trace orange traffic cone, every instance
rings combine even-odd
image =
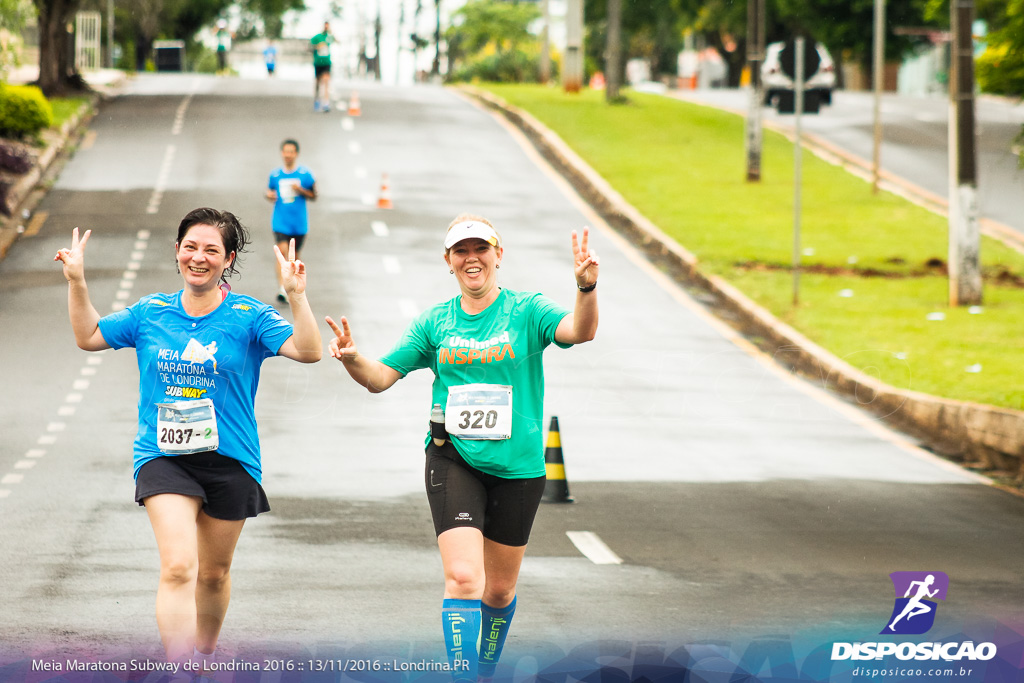
[[[388,177],[386,173],[382,175],[381,187],[377,207],[381,209],[393,209],[388,181]]]
[[[546,478],[545,487],[541,502],[558,503],[574,503],[574,498],[570,496],[566,478],[557,417],[552,416],[550,423],[545,456]]]
[[[357,91],[353,91],[349,103],[347,115],[354,117],[361,115],[361,108],[358,93]]]

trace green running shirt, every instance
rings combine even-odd
[[[502,289],[494,303],[478,314],[470,315],[461,308],[461,296],[436,305],[417,316],[397,344],[379,360],[403,375],[427,367],[436,375],[432,387],[432,402],[446,407],[449,387],[481,383],[513,386],[511,438],[502,440],[475,440],[452,437],[453,445],[470,465],[488,474],[513,479],[538,477],[545,474],[543,431],[544,380],[542,359],[544,349],[553,342],[562,349],[572,346],[554,341],[556,328],[569,311],[543,295]]]

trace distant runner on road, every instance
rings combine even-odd
[[[517,580],[532,526],[545,487],[543,350],[553,342],[563,348],[594,339],[598,323],[597,287],[598,256],[588,248],[589,229],[584,228],[581,243],[572,231],[572,248],[577,291],[574,309],[570,312],[541,294],[499,288],[497,278],[503,255],[502,239],[489,220],[463,213],[450,224],[444,240],[444,258],[462,293],[419,314],[390,352],[376,360],[359,353],[346,317],[341,317],[339,325],[326,318],[336,336],[329,344],[330,355],[342,362],[350,377],[373,393],[385,391],[413,370],[428,368],[433,372],[431,430],[426,436],[424,481],[443,565],[445,584],[441,613],[444,638],[455,681],[472,681],[493,676],[516,608]]]
[[[59,250],[54,260],[60,260],[69,286],[69,315],[77,346],[88,351],[135,347],[139,371],[138,429],[134,445],[135,501],[146,508],[159,550],[160,574],[156,602],[156,620],[168,661],[182,665],[190,659],[210,667],[230,598],[232,558],[244,521],[270,509],[261,481],[262,467],[254,404],[262,361],[277,355],[308,364],[319,360],[322,354],[320,333],[305,296],[306,274],[303,262],[276,252],[295,323],[288,323],[274,308],[248,296],[232,293],[225,279],[236,271],[238,257],[248,241],[247,231],[233,214],[204,207],[189,212],[179,224],[174,249],[184,286],[178,292],[150,294],[121,311],[101,317],[91,303],[84,275],[84,251],[92,231],[73,231],[71,247]]]
[[[308,168],[297,164],[299,144],[296,140],[288,139],[281,144],[281,156],[284,164],[270,174],[265,195],[268,200],[274,202],[272,228],[277,249],[283,253],[288,250],[289,242],[294,242],[295,259],[299,259],[308,230],[308,220],[307,201],[313,201],[318,197],[314,176]],[[277,297],[280,302],[288,302],[280,271],[278,271],[279,288]]]
[[[329,22],[325,21],[323,31],[312,38],[310,42],[313,55],[313,63],[315,76],[314,111],[330,112],[330,83],[332,62],[331,61],[331,46],[335,40],[330,31]]]

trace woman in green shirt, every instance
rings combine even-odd
[[[358,353],[347,318],[326,320],[337,336],[330,343],[330,355],[341,361],[352,378],[373,393],[384,391],[414,369],[429,368],[434,374],[431,403],[444,410],[443,429],[434,423],[426,439],[425,483],[444,569],[445,581],[442,621],[448,653],[457,681],[492,676],[515,609],[516,585],[529,534],[544,489],[543,392],[542,351],[552,342],[563,348],[594,339],[598,323],[596,289],[599,267],[597,255],[588,249],[589,230],[584,227],[582,240],[572,231],[574,270],[578,289],[574,310],[570,312],[541,294],[518,292],[498,287],[497,276],[503,253],[500,236],[488,220],[463,213],[450,224],[444,243],[444,257],[462,293],[419,314],[390,352],[376,360]],[[481,633],[479,654],[475,645]]]

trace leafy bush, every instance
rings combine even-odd
[[[39,88],[32,86],[22,86],[0,85],[0,137],[22,138],[35,135],[52,124],[53,116],[51,105],[46,99]]]
[[[1024,94],[1024,54],[1005,43],[1001,45],[990,45],[976,61],[976,73],[979,86],[983,92],[1007,95],[1017,95]]]
[[[453,74],[452,80],[461,81],[471,81],[475,80],[512,83],[535,82],[539,80],[539,57],[529,55],[520,49],[507,52],[491,54],[475,60],[469,60]]]

